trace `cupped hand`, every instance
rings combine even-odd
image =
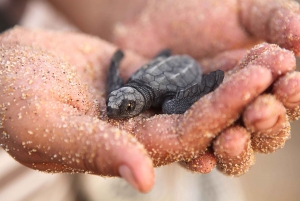
[[[174,53],[191,55],[199,60],[205,72],[209,72],[218,69],[229,71],[225,83],[214,93],[201,100],[189,111],[184,116],[172,121],[167,116],[165,121],[157,117],[151,118],[150,126],[163,125],[157,131],[148,130],[150,137],[141,134],[137,134],[138,141],[144,141],[146,148],[154,155],[161,158],[170,157],[170,153],[181,153],[177,155],[185,159],[190,154],[192,159],[196,152],[203,152],[199,157],[190,161],[181,163],[188,168],[196,171],[205,172],[205,166],[209,172],[217,160],[217,167],[226,174],[235,175],[242,175],[254,162],[253,151],[265,153],[270,153],[284,146],[284,142],[290,137],[290,121],[299,118],[299,87],[297,86],[300,81],[299,73],[293,72],[284,75],[295,67],[295,62],[293,54],[278,47],[265,44],[251,48],[256,44],[266,41],[277,44],[281,47],[293,51],[295,55],[300,55],[300,8],[298,2],[283,0],[269,0],[265,1],[255,0],[235,1],[237,0],[215,1],[144,1],[138,4],[134,0],[126,6],[135,12],[122,12],[113,21],[115,26],[111,26],[111,34],[109,39],[120,47],[132,50],[150,58],[163,48],[170,48]],[[263,88],[260,92],[256,91],[255,95],[248,92],[247,86],[238,83],[236,92],[231,85],[242,78],[242,68],[253,76],[257,75],[249,72],[251,68],[258,68],[256,65],[269,68],[272,72],[272,80],[267,89]],[[248,82],[240,81],[253,87],[268,79],[266,75]],[[167,139],[175,136],[175,140],[157,143],[159,139],[153,140],[154,136],[161,138],[162,134]],[[204,151],[204,144],[210,145],[211,139],[215,137],[217,133],[221,136],[216,138],[210,150]],[[162,149],[158,152],[151,152],[154,145]],[[222,90],[226,83],[230,83],[226,93]],[[179,150],[174,148],[177,143],[181,145]],[[96,26],[88,31],[100,30]],[[209,99],[209,106],[204,103],[205,99]],[[192,143],[199,143],[197,148],[193,147]],[[221,124],[223,116],[227,124]],[[244,98],[253,95],[253,99]],[[227,94],[230,98],[225,103]],[[185,149],[188,155],[182,154]],[[232,100],[233,96],[239,100]],[[230,118],[232,123],[227,123]],[[158,164],[167,162],[164,160]],[[188,129],[193,126],[197,128]],[[218,91],[222,91],[218,96]],[[213,108],[211,103],[215,103]],[[165,155],[160,154],[165,151]],[[214,152],[214,157],[210,152]],[[246,51],[252,48],[250,52]]]
[[[153,19],[158,25],[171,16],[163,17],[167,12],[160,11],[163,15],[158,19],[146,15],[156,13],[159,6],[154,3],[147,3],[147,8],[137,13],[147,17],[117,23],[113,30],[112,40],[120,46],[140,53],[146,56],[152,56],[157,50],[168,46],[176,53],[187,53],[199,59],[206,72],[219,68],[225,70],[230,70],[239,63],[237,67],[230,71],[221,87],[195,104],[185,115],[153,115],[149,112],[127,121],[107,120],[105,113],[105,77],[110,58],[115,48],[97,39],[75,34],[25,30],[18,28],[2,35],[1,60],[1,74],[2,134],[1,143],[7,151],[20,162],[30,167],[46,171],[87,172],[102,175],[121,175],[137,188],[144,192],[150,189],[153,183],[152,165],[144,148],[128,133],[132,133],[143,144],[153,160],[154,165],[161,165],[183,160],[185,166],[196,171],[207,172],[211,170],[216,159],[220,170],[228,174],[239,175],[245,172],[253,162],[253,149],[262,152],[270,152],[282,147],[289,134],[285,107],[296,117],[299,103],[297,83],[300,79],[297,73],[291,72],[295,66],[295,59],[292,53],[273,45],[265,44],[256,47],[246,55],[245,48],[257,42],[257,37],[271,41],[263,36],[251,32],[246,26],[239,24],[238,12],[227,11],[229,16],[235,16],[235,20],[229,20],[220,24],[216,24],[224,14],[222,10],[213,14],[219,16],[219,20],[209,17],[208,25],[197,22],[197,27],[186,22],[202,19],[186,13],[183,23],[168,21],[166,25],[174,25],[175,29],[164,26],[156,28],[162,32],[169,30],[168,37],[161,38],[160,33],[146,30],[139,23],[147,23]],[[128,52],[120,73],[125,79],[146,60]],[[277,96],[269,95],[258,96],[264,91],[270,92],[270,86],[277,79],[273,92]],[[176,29],[186,25],[199,28],[197,37],[185,26],[181,31]],[[179,7],[171,7],[167,10],[175,16]],[[241,8],[234,4],[219,4],[227,8]],[[214,155],[207,148],[215,137],[213,147]],[[197,11],[195,5],[182,7]],[[226,29],[234,32],[219,31],[223,24]],[[281,47],[291,42],[284,38]],[[243,6],[250,9],[256,2]],[[283,21],[282,24],[288,25],[290,21]],[[232,21],[232,27],[226,25]],[[291,47],[297,47],[295,41]],[[228,40],[230,33],[233,40]],[[213,31],[218,36],[211,35]]]
[[[257,47],[256,54],[259,59],[243,62],[244,66],[229,73],[223,85],[213,93],[200,100],[184,115],[158,115],[148,112],[126,121],[107,120],[105,102],[105,85],[107,69],[115,47],[98,39],[75,33],[56,32],[37,30],[29,30],[17,27],[1,35],[1,127],[2,137],[0,138],[2,146],[19,162],[32,168],[50,172],[84,172],[101,175],[121,176],[142,192],[149,191],[153,183],[153,167],[150,156],[155,166],[166,164],[181,160],[188,161],[192,159],[204,166],[197,166],[200,172],[210,171],[214,166],[209,163],[215,161],[215,156],[204,153],[214,137],[238,118],[243,108],[268,87],[278,76],[279,72],[284,73],[293,69],[295,65],[293,55],[288,51],[280,49],[276,46],[265,44]],[[126,78],[146,60],[130,52],[127,52],[121,70]],[[238,155],[244,151],[245,142],[249,142],[249,134],[241,128],[242,132],[234,132],[234,135],[245,135],[241,137],[237,136],[238,142],[244,139],[242,143],[234,145],[233,155]],[[227,146],[226,135],[231,129],[227,129],[216,141],[215,150],[220,146]],[[274,56],[279,55],[282,61],[274,60]],[[226,160],[219,164],[225,164],[230,161]],[[258,64],[264,62],[264,67]]]
[[[133,137],[126,132],[110,125],[102,119],[106,112],[101,111],[105,108],[105,84],[107,69],[115,47],[98,39],[74,33],[65,33],[29,30],[16,27],[0,36],[1,45],[0,72],[1,93],[0,97],[1,103],[1,131],[0,144],[9,154],[22,164],[31,168],[49,172],[87,173],[108,176],[123,176],[133,187],[145,193],[150,190],[154,181],[154,175],[152,162],[143,146]],[[126,59],[127,65],[139,65],[143,61],[140,57],[132,55]]]

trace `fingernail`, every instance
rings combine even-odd
[[[136,181],[134,176],[133,176],[132,172],[129,167],[125,165],[121,165],[118,170],[119,170],[119,172],[120,176],[128,182],[134,189],[139,190],[139,187]]]

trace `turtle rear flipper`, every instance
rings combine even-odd
[[[169,49],[164,49],[160,51],[154,58],[154,59],[159,57],[163,57],[166,58],[171,56],[172,54],[171,50]]]
[[[106,84],[106,91],[107,95],[111,93],[113,91],[120,88],[124,83],[124,82],[120,76],[119,77],[119,72],[118,70],[120,63],[124,56],[124,54],[121,50],[117,50],[114,54],[111,60],[110,66],[108,72]]]
[[[215,89],[222,83],[224,76],[224,72],[220,70],[217,70],[206,75],[202,77],[201,85],[197,84],[197,83],[183,90],[178,91],[174,98],[173,99],[169,99],[164,102],[162,107],[163,113],[170,114],[181,114],[185,112],[187,110],[197,101],[205,95],[209,93]]]

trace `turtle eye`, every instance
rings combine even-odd
[[[126,112],[130,112],[134,110],[135,108],[135,102],[134,101],[130,101],[130,103],[129,101],[125,107]]]

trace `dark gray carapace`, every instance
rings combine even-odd
[[[168,114],[183,114],[194,103],[202,97],[215,89],[222,83],[224,76],[224,72],[220,70],[214,71],[206,75],[202,76],[202,72],[200,66],[194,59],[187,55],[171,55],[169,50],[162,50],[154,59],[150,61],[135,72],[125,84],[119,75],[118,70],[119,65],[124,55],[122,51],[118,49],[112,57],[107,79],[107,88],[106,88],[108,96],[107,101],[107,113],[108,117],[118,119],[133,117],[150,108],[151,107],[162,107],[162,112]]]

